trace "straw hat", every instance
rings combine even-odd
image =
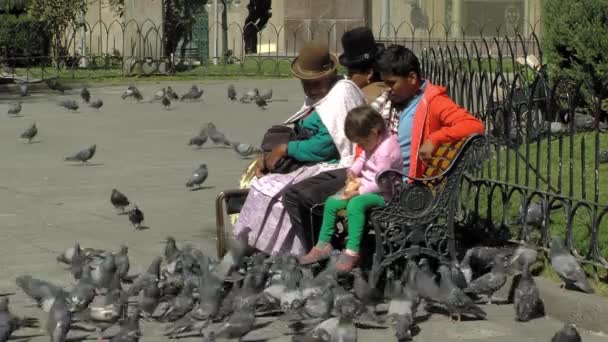
[[[336,56],[330,53],[327,45],[314,42],[307,43],[300,49],[299,54],[293,61],[291,65],[291,72],[298,78],[304,80],[312,80],[325,77],[336,71],[338,64],[338,60]]]

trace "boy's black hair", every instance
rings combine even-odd
[[[390,74],[403,77],[408,76],[411,72],[415,72],[421,78],[420,62],[416,55],[409,49],[401,45],[389,45],[378,57],[376,60],[376,69],[381,73]]]
[[[387,130],[385,121],[379,113],[372,107],[368,105],[363,105],[350,110],[348,113],[345,120],[345,124],[344,128],[346,137],[351,141],[369,136],[373,128],[378,129],[380,135],[382,134]]]

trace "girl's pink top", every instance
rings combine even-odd
[[[375,179],[377,174],[382,171],[389,169],[394,169],[401,170],[403,167],[402,155],[396,134],[386,133],[381,139],[370,155],[364,151],[351,167],[350,169],[356,176],[361,178],[361,185],[359,189],[360,194],[371,193],[381,193]],[[389,194],[381,194],[386,198]]]

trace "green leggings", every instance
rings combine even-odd
[[[385,203],[384,198],[380,195],[373,192],[353,197],[349,200],[330,198],[325,202],[324,209],[323,222],[321,228],[319,239],[319,244],[324,245],[330,242],[332,236],[335,230],[337,212],[342,209],[347,209],[348,231],[348,236],[347,249],[358,252],[362,233],[365,223],[365,217],[367,210],[384,205]]]

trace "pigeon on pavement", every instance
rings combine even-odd
[[[7,114],[14,117],[18,116],[22,109],[22,103],[20,102],[16,102],[18,103],[11,104],[8,109]]]
[[[184,94],[181,98],[180,101],[189,100],[196,100],[201,98],[204,92],[204,90],[198,88],[198,86],[194,85],[193,85],[188,93]]]
[[[266,100],[259,96],[254,97],[256,105],[257,105],[259,108],[264,109],[266,108],[267,104]]]
[[[544,315],[544,306],[537,286],[530,272],[529,265],[527,262],[523,264],[521,276],[520,276],[514,291],[513,302],[515,310],[516,320],[519,321],[526,322],[530,320]]]
[[[50,79],[46,81],[48,87],[51,89],[61,92],[62,94],[65,93],[66,90],[68,90],[72,89],[64,85],[55,79]]]
[[[142,223],[144,219],[144,215],[142,211],[136,206],[134,208],[130,210],[128,215],[131,223],[137,230],[142,229],[141,223]]]
[[[560,286],[563,288],[569,286],[574,286],[582,291],[590,294],[594,293],[594,290],[581,267],[576,260],[565,247],[561,239],[557,235],[552,239],[550,253],[551,264],[554,270],[562,280],[565,283]]]
[[[498,254],[495,258],[491,271],[472,281],[464,291],[466,294],[485,295],[488,299],[488,304],[492,303],[494,293],[504,286],[507,280],[506,257],[504,254]]]
[[[207,132],[208,135],[211,140],[214,144],[219,145],[229,146],[232,144],[231,143],[222,132],[218,131],[216,127],[213,123],[208,123]]]
[[[201,186],[207,178],[208,176],[208,172],[207,165],[205,164],[200,164],[198,168],[195,170],[186,184],[186,186],[190,188],[194,188],[196,185],[199,189]]]
[[[245,158],[255,154],[261,153],[263,151],[259,148],[248,144],[236,142],[232,143],[233,148],[240,156],[245,157]]]
[[[566,323],[563,328],[562,328],[552,337],[551,342],[582,342],[582,339],[577,330],[575,325]]]
[[[140,317],[140,310],[136,309],[133,313],[129,315],[125,321],[120,325],[120,331],[114,336],[110,340],[110,342],[138,342],[141,336],[141,332],[139,323]]]
[[[172,100],[178,100],[179,98],[179,96],[175,93],[171,87],[172,86],[168,86],[166,89],[166,97],[167,97]]]
[[[33,328],[38,328],[38,320],[34,318],[22,318],[15,316],[10,312],[9,307],[9,299],[6,297],[2,297],[0,300],[0,341],[4,342],[9,340],[12,334],[16,331],[20,329],[28,327]]]
[[[260,94],[259,97],[266,101],[267,101],[271,100],[273,95],[273,91],[271,87],[270,89],[267,90],[267,91]]]
[[[112,189],[111,198],[110,198],[112,205],[123,213],[125,212],[125,207],[129,206],[130,202],[126,196],[122,193],[116,189]]]
[[[91,107],[97,109],[101,108],[103,105],[103,101],[101,99],[97,99],[95,100],[90,102],[89,105]]]
[[[161,102],[163,106],[166,110],[169,110],[171,105],[171,101],[168,96],[164,96]]]
[[[124,100],[128,98],[132,98],[136,99],[137,103],[144,99],[141,93],[137,87],[133,85],[130,85],[127,89],[122,95],[121,98]]]
[[[23,83],[19,85],[20,95],[22,97],[29,96],[29,84],[25,83]]]
[[[71,99],[65,99],[67,100],[62,100],[59,105],[69,110],[74,111],[78,110],[79,106],[77,102],[75,100]]]
[[[236,100],[237,96],[237,94],[234,85],[233,86],[232,84],[228,86],[227,91],[228,99],[232,101]]]
[[[35,123],[26,130],[26,131],[21,134],[21,138],[24,139],[26,139],[28,143],[31,143],[32,139],[37,135],[38,131],[38,130]]]
[[[198,146],[196,147],[200,149],[206,142],[207,140],[207,135],[202,136],[200,135],[193,137],[189,140],[188,146]]]
[[[95,154],[96,150],[96,143],[88,148],[84,149],[80,151],[74,155],[73,156],[65,157],[65,161],[78,161],[83,163],[87,163]]]
[[[51,342],[66,342],[68,333],[72,323],[72,313],[69,308],[67,301],[64,296],[58,296],[55,300],[49,312],[46,328],[47,332],[51,338]]]
[[[440,283],[438,295],[438,301],[446,306],[451,321],[455,315],[460,323],[462,314],[469,314],[485,320],[486,313],[469,298],[464,292],[454,285],[451,278],[451,273],[448,267],[444,265],[439,266],[440,279]]]
[[[85,103],[89,103],[91,98],[91,97],[90,93],[86,87],[85,87],[81,90],[80,95],[81,97]]]
[[[26,295],[35,300],[38,306],[42,308],[44,312],[49,312],[56,298],[61,297],[67,297],[68,293],[62,288],[47,281],[34,278],[29,275],[24,275],[16,277],[15,283],[21,288]]]

